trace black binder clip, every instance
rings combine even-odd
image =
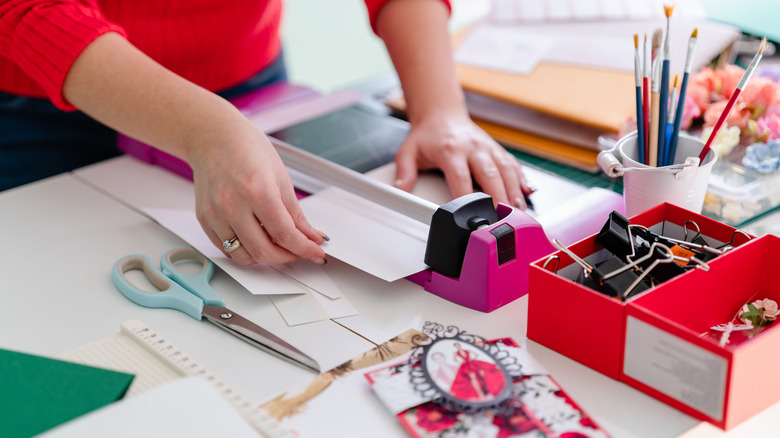
[[[637,263],[626,263],[614,255],[605,261],[601,262],[594,267],[578,256],[558,241],[553,239],[553,245],[567,255],[583,268],[584,275],[581,283],[606,295],[624,300],[628,297],[647,289],[648,285],[642,280],[646,273],[639,275],[634,268]]]
[[[627,256],[635,254],[634,242],[632,240],[629,227],[629,220],[616,211],[610,213],[607,221],[595,238],[596,242],[601,245],[610,252],[621,259],[625,259]]]

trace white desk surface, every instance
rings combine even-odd
[[[0,330],[0,347],[43,355],[55,355],[118,332],[121,322],[138,318],[250,401],[262,402],[312,378],[311,373],[266,354],[204,322],[197,322],[180,312],[164,309],[147,309],[132,303],[115,290],[109,274],[114,261],[129,253],[143,253],[155,258],[182,242],[177,236],[94,187],[96,174],[113,176],[100,190],[117,191],[145,199],[150,206],[184,207],[193,206],[191,182],[125,156],[77,171],[0,193],[0,240],[2,244],[0,286],[4,299]],[[409,281],[384,282],[331,258],[325,269],[360,312],[360,316],[289,327],[266,297],[252,295],[218,269],[212,282],[231,308],[304,349],[330,347],[356,355],[374,346],[365,339],[379,343],[411,327],[419,329],[425,320],[454,325],[488,338],[509,336],[525,342],[527,297],[487,314],[464,308],[432,295]],[[774,406],[727,433],[692,418],[640,392],[600,374],[529,340],[526,346],[560,384],[603,427],[615,437],[641,437],[765,436],[768,431],[780,429],[780,404]]]

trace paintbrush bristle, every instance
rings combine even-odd
[[[665,3],[664,7],[664,11],[667,18],[670,18],[673,12],[674,6],[672,5],[666,5]]]
[[[638,48],[638,34],[635,34],[633,35],[635,48]]]
[[[759,54],[763,54],[765,48],[767,44],[767,38],[763,36],[759,50]]]
[[[691,38],[697,38],[698,33],[698,29],[696,28],[694,28],[693,32],[692,30]]]
[[[663,38],[663,33],[661,29],[657,29],[653,32],[652,41],[652,49],[656,49],[660,48]]]
[[[675,74],[673,84],[673,88],[677,88],[679,79],[679,75],[677,74]]]

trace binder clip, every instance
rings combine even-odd
[[[425,257],[425,263],[431,268],[408,277],[432,293],[455,303],[484,312],[490,312],[528,293],[529,264],[555,250],[539,223],[522,211],[503,204],[494,207],[492,199],[488,194],[476,192],[454,200],[441,206],[433,215],[430,227]]]
[[[629,220],[616,211],[612,211],[605,224],[595,238],[596,242],[601,245],[610,252],[621,259],[625,259],[627,256],[635,254],[634,242],[632,240],[629,228]]]
[[[627,263],[638,263],[641,269],[648,270],[655,260],[663,260],[662,264],[656,264],[649,278],[655,283],[660,283],[668,280],[694,267],[699,267],[723,252],[723,250],[709,246],[701,235],[698,225],[693,221],[686,221],[683,225],[684,236],[682,240],[672,238],[654,233],[642,225],[630,224],[628,219],[617,212],[612,212],[595,240],[615,256],[617,260],[611,259],[601,263],[618,270],[619,264],[623,259]],[[696,227],[696,233],[691,240],[699,242],[688,242],[688,225]],[[668,251],[672,253],[672,260],[678,263],[666,263],[669,257]],[[725,246],[733,242],[737,233]],[[659,244],[653,249],[653,244]]]
[[[582,267],[585,275],[582,281],[583,285],[587,286],[611,297],[615,297],[624,300],[650,287],[643,281],[647,273],[655,267],[654,265],[643,272],[637,273],[636,269],[640,261],[628,263],[613,254],[606,260],[599,263],[594,267],[582,259],[556,240],[553,240],[553,245],[566,254]]]

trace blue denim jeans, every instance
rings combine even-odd
[[[59,110],[49,100],[26,97],[0,92],[0,191],[8,189],[113,157],[121,154],[116,145],[117,133],[79,111],[67,112]],[[281,54],[270,66],[241,84],[217,93],[223,97],[229,99],[272,83],[287,80],[287,75],[284,60]]]

